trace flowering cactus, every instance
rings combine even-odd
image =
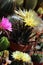
[[[24,62],[31,62],[31,57],[26,53],[21,52],[19,51],[15,51],[17,52],[13,52],[12,57],[16,60],[22,60]]]
[[[25,11],[23,11],[20,9],[19,11],[15,11],[16,14],[20,16],[20,17],[23,21],[23,22],[27,23],[25,24],[34,28],[35,32],[41,32],[43,29],[43,21],[39,16],[38,18],[38,14],[33,10]]]
[[[20,9],[19,11],[15,11],[15,13],[19,15],[22,20],[26,23],[26,25],[33,27],[38,26],[40,23],[40,19],[38,17],[37,13],[35,11],[31,10],[27,11],[23,11]]]

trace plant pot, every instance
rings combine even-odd
[[[28,45],[17,44],[12,42],[11,41],[10,48],[13,52],[14,50],[23,51],[25,52],[30,50],[32,46],[32,44]]]

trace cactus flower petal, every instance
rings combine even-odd
[[[5,30],[12,31],[12,25],[10,21],[9,22],[8,18],[4,18],[3,16],[1,23],[0,21],[0,28]]]

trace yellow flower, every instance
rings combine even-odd
[[[17,52],[13,52],[12,56],[14,59],[21,60],[24,62],[31,62],[31,57],[26,53],[21,52],[19,51],[15,51]]]
[[[24,53],[22,58],[23,62],[31,62],[31,57],[26,53]]]
[[[22,54],[22,52],[18,51],[14,52],[13,52],[12,56],[14,59],[21,60]]]
[[[15,13],[19,15],[21,18],[26,24],[27,25],[33,27],[39,25],[39,20],[38,16],[36,12],[32,10],[27,11],[23,11],[20,9],[19,11],[15,11]]]

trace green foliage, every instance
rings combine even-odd
[[[1,37],[0,42],[0,50],[6,50],[9,46],[10,44],[7,38],[8,37],[3,37],[5,36]]]

